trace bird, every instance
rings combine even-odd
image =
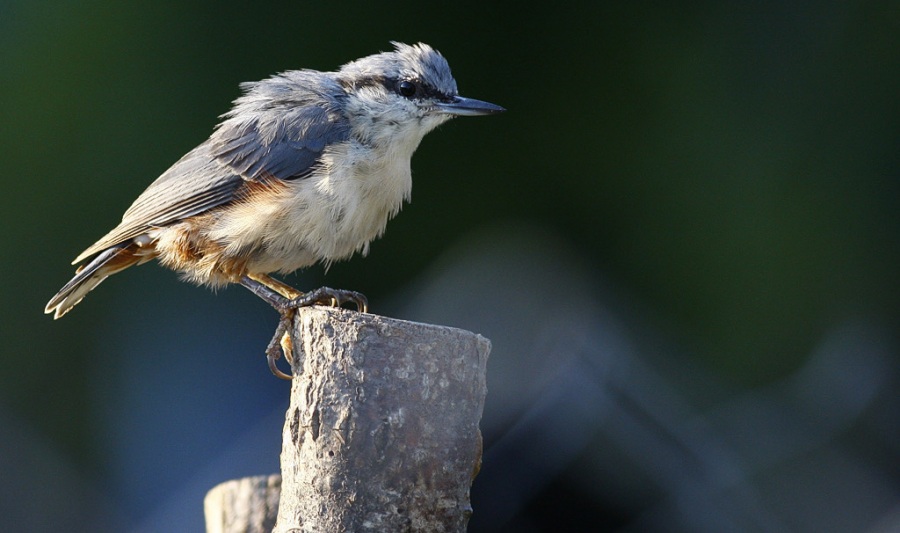
[[[75,258],[76,274],[49,301],[44,310],[58,320],[110,275],[154,259],[189,282],[214,288],[239,283],[274,307],[282,315],[276,334],[266,351],[273,374],[290,378],[275,367],[278,341],[288,357],[286,328],[298,307],[321,304],[341,306],[349,302],[365,313],[369,305],[362,293],[324,287],[304,293],[270,276],[274,273],[287,274],[319,263],[326,265],[368,253],[371,241],[383,235],[387,223],[411,197],[411,157],[426,134],[455,116],[493,115],[506,111],[502,106],[461,96],[444,55],[425,43],[407,44],[392,41],[393,49],[348,62],[335,71],[288,70],[259,81],[241,83],[242,92],[208,138],[177,161],[146,188],[125,212],[119,224]]]

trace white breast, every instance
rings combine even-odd
[[[261,196],[235,206],[222,215],[208,234],[210,238],[227,244],[226,254],[240,255],[252,250],[248,268],[250,272],[289,272],[320,262],[328,263],[348,258],[356,252],[367,254],[370,241],[383,234],[387,221],[398,213],[404,201],[409,201],[412,186],[410,164],[411,154],[418,145],[419,137],[415,143],[389,143],[393,149],[383,150],[369,148],[357,142],[350,142],[328,147],[323,154],[321,168],[311,176],[292,181],[272,195]]]

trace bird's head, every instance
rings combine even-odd
[[[395,50],[368,56],[346,64],[334,75],[348,94],[348,110],[358,131],[363,130],[372,141],[386,140],[397,141],[399,136],[416,144],[428,132],[454,116],[471,116],[495,114],[505,111],[501,106],[460,96],[446,59],[437,51],[423,43],[409,45],[393,42]]]

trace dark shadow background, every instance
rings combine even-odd
[[[900,143],[900,6],[895,2],[698,2],[543,4],[463,2],[320,3],[172,2],[60,2],[0,1],[0,156],[2,163],[0,326],[0,514],[11,531],[201,531],[203,494],[219,481],[277,471],[281,424],[289,387],[269,375],[261,353],[277,321],[271,309],[239,287],[214,293],[178,282],[176,275],[150,264],[109,280],[58,323],[40,313],[46,301],[73,273],[68,261],[116,224],[126,207],[157,175],[207,136],[238,93],[238,83],[294,68],[330,70],[351,59],[388,49],[390,40],[429,42],[447,56],[463,94],[506,106],[505,116],[454,120],[426,138],[413,160],[414,198],[366,257],[287,279],[302,288],[327,284],[364,291],[379,314],[469,328],[493,340],[485,418],[485,464],[473,488],[472,531],[886,531],[900,529],[897,323],[900,316]]]

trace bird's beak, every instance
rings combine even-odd
[[[437,112],[459,116],[473,116],[497,114],[506,111],[505,108],[483,101],[458,96],[454,96],[450,101],[436,103],[436,108]]]

